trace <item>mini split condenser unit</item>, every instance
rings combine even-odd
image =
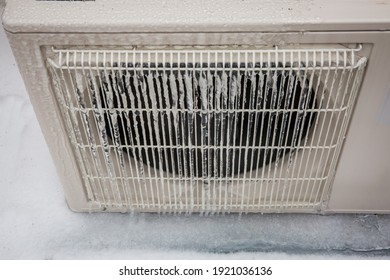
[[[388,0],[327,1],[221,1],[124,1],[55,1],[16,0],[7,2],[3,18],[3,23],[65,191],[69,207],[75,211],[151,211],[171,213],[278,212],[364,212],[385,213],[390,211],[390,4]]]

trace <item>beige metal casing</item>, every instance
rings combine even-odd
[[[217,1],[200,4],[196,1],[172,1],[168,2],[150,1],[146,3],[135,1],[32,1],[13,0],[7,2],[3,18],[3,23],[43,132],[63,184],[69,207],[75,211],[102,211],[96,206],[88,204],[79,170],[61,118],[46,67],[43,46],[206,46],[220,45],[279,46],[305,44],[364,44],[363,54],[368,57],[368,64],[348,130],[329,195],[329,201],[320,209],[292,210],[298,212],[357,212],[390,213],[390,121],[389,117],[390,81],[390,5],[385,1],[311,1],[290,1],[286,6],[286,1],[269,1],[262,3],[255,1],[235,2]]]

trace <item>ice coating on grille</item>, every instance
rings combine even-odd
[[[58,62],[49,61],[54,88],[60,104],[90,200],[104,208],[119,208],[125,211],[194,212],[257,212],[272,209],[321,207],[342,142],[342,135],[365,63],[364,58],[357,60],[353,50],[321,50],[310,51],[283,50],[251,51],[58,51]]]

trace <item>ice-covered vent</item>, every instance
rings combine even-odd
[[[53,49],[53,57],[47,59],[54,87],[84,183],[85,190],[91,203],[99,204],[101,208],[122,211],[195,212],[256,212],[287,209],[318,208],[326,200],[355,96],[359,86],[366,59],[357,56],[357,49],[339,48],[320,49],[313,47],[306,49],[226,50],[96,50]]]

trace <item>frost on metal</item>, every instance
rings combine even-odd
[[[85,189],[90,201],[109,209],[115,208],[124,211],[193,212],[256,212],[287,209],[315,209],[320,207],[326,197],[338,157],[353,102],[360,82],[366,59],[358,57],[355,49],[313,49],[227,50],[92,50],[54,49],[54,57],[48,61],[54,89],[58,99],[84,182]]]

